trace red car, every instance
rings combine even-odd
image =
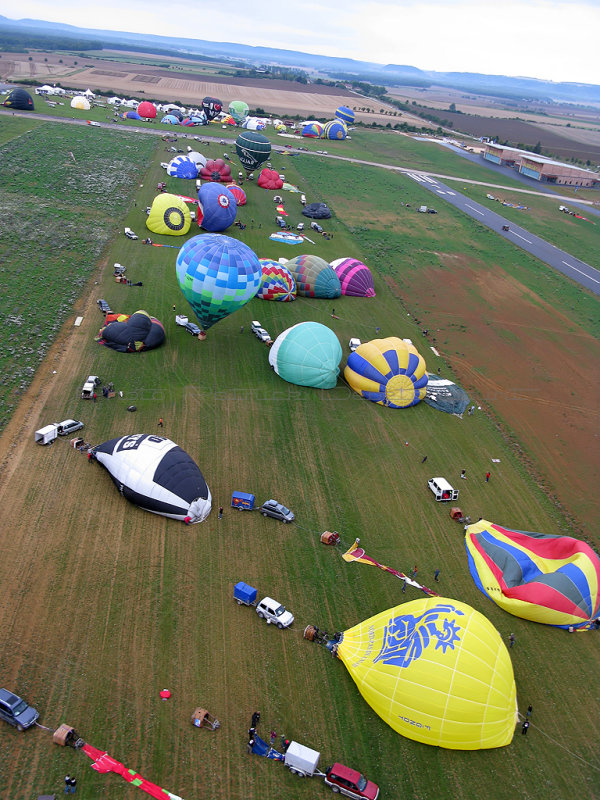
[[[362,774],[355,770],[338,763],[336,763],[326,770],[325,783],[331,788],[333,792],[342,794],[355,800],[377,800],[379,793],[379,787],[375,784],[365,778]]]

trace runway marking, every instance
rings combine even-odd
[[[485,216],[484,212],[482,212],[472,206],[468,204],[465,204],[467,208],[469,208],[476,213],[480,214],[481,216]]]
[[[446,193],[447,192],[437,189],[439,190],[436,190],[439,195],[445,195]]]
[[[562,263],[568,267],[578,272],[590,280],[600,284],[600,280],[598,280],[589,275],[576,267],[563,260]]]
[[[524,241],[530,244],[532,244],[532,242],[519,234],[513,231],[510,232],[514,234],[513,235],[518,237],[522,239]]]
[[[449,191],[446,193],[450,196],[456,196],[456,193],[451,191]]]

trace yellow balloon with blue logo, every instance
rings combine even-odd
[[[428,379],[425,360],[412,344],[396,337],[389,337],[384,339],[376,339],[360,345],[349,357],[344,372],[344,378],[353,390],[363,397],[376,403],[392,408],[406,408],[416,404],[425,397]]]
[[[501,636],[487,618],[465,603],[437,596],[406,603],[383,612],[344,632],[336,653],[346,666],[363,697],[382,719],[400,734],[423,743],[458,750],[488,749],[508,745],[512,740],[517,720],[516,688],[510,656]]]

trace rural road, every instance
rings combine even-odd
[[[488,208],[457,192],[432,177],[420,174],[408,173],[409,177],[418,182],[421,186],[496,232],[516,245],[596,294],[600,294],[600,270],[574,257],[523,228],[515,225]],[[502,231],[503,226],[508,226],[509,231]]]
[[[413,171],[407,168],[330,154],[325,155],[319,154],[321,157],[341,160],[363,165],[374,166],[403,173],[439,197],[509,240],[514,244],[596,294],[600,296],[600,270],[580,260],[522,228],[514,225],[501,216],[441,183],[441,179],[505,189],[502,185],[469,180],[422,171]],[[100,127],[113,130],[162,136],[173,132],[164,128],[154,130],[133,126],[120,126],[114,121],[98,123]],[[68,118],[25,112],[13,112],[0,110],[1,113],[27,117],[33,116],[44,121],[69,123],[89,127],[85,120]],[[512,189],[512,191],[534,195],[548,196],[547,192],[531,190]],[[201,139],[215,143],[220,142],[220,137],[203,135]],[[553,198],[573,203],[573,198],[552,194]],[[578,201],[582,204],[592,205],[591,201]],[[509,231],[501,230],[504,225],[509,225]],[[311,155],[309,151],[302,151],[302,155]],[[598,213],[596,209],[590,209],[591,213]],[[190,134],[185,138],[194,140]],[[280,153],[284,147],[278,147]]]

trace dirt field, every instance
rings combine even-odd
[[[485,404],[493,408],[501,421],[509,421],[525,451],[534,452],[568,508],[575,509],[580,520],[592,525],[600,511],[599,499],[588,488],[588,476],[597,474],[599,408],[597,390],[600,373],[600,355],[598,342],[573,320],[564,318],[515,279],[496,266],[492,277],[482,264],[439,253],[442,267],[425,269],[405,279],[409,285],[402,292],[412,298],[411,309],[444,344],[449,360],[464,384],[474,386]],[[568,366],[562,361],[565,347],[570,354]]]
[[[305,85],[293,82],[237,78],[229,79],[225,76],[214,76],[204,81],[202,75],[184,71],[180,73],[142,64],[115,63],[68,57],[64,57],[61,65],[56,54],[35,53],[29,62],[29,55],[11,53],[0,59],[0,79],[38,78],[41,83],[56,81],[85,90],[92,89],[113,90],[117,95],[144,96],[163,102],[178,100],[185,104],[198,104],[205,95],[220,97],[226,107],[232,100],[243,99],[252,108],[263,108],[267,113],[324,117],[331,116],[340,105],[371,108],[374,113],[356,112],[356,119],[367,123],[376,122],[380,124],[403,122],[420,127],[437,127],[406,112],[397,117],[379,114],[382,104],[379,100],[361,97],[345,89],[335,89],[315,84]]]

